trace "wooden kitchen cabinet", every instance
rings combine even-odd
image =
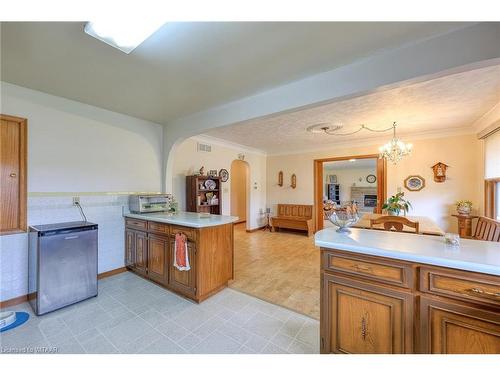
[[[133,267],[135,262],[135,231],[130,229],[126,229],[125,232],[125,266],[128,267]]]
[[[25,232],[27,228],[27,156],[27,120],[22,118],[15,117],[1,114],[0,117],[1,124],[0,129],[0,235]]]
[[[321,248],[321,313],[320,317],[321,335],[321,353],[430,353],[468,354],[491,353],[500,354],[500,277],[492,275],[427,265],[332,249]]]
[[[323,352],[337,353],[377,354],[375,353],[394,354],[412,353],[413,349],[413,306],[411,294],[331,275],[323,274],[323,299],[322,304],[327,307],[324,312],[326,325],[323,329]]]
[[[233,277],[233,224],[228,224],[203,228],[194,228],[177,225],[173,225],[131,218],[125,218],[125,264],[128,269],[165,287],[195,301],[200,302],[227,286],[228,281]],[[190,265],[190,271],[180,271],[173,266],[175,246],[175,233],[182,233],[186,235]]]
[[[423,353],[442,354],[500,354],[500,310],[494,311],[473,307],[465,304],[448,301],[438,300],[431,297],[421,297],[421,344]]]
[[[172,260],[170,266],[169,283],[170,287],[183,293],[192,296],[196,296],[196,247],[195,243],[188,241],[187,246],[188,250],[188,254],[190,262],[190,271],[180,271],[173,265],[174,261],[175,245],[175,240],[171,238],[170,247],[170,259]]]
[[[168,260],[169,252],[168,247],[169,249],[168,239],[157,235],[149,234],[147,240],[147,272],[149,277],[155,281],[163,285],[167,285],[168,283],[169,264]]]

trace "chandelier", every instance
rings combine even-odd
[[[379,157],[380,159],[384,158],[390,161],[395,165],[405,156],[411,155],[412,149],[412,143],[405,143],[396,137],[396,129],[397,125],[395,121],[390,128],[382,129],[373,129],[363,124],[357,130],[346,133],[339,133],[338,131],[344,127],[341,125],[335,125],[331,126],[325,123],[313,125],[307,128],[307,131],[314,133],[324,133],[330,135],[343,136],[347,136],[355,134],[365,129],[371,132],[386,132],[392,130],[393,132],[393,139],[379,148]]]
[[[410,155],[413,147],[411,143],[405,143],[396,137],[396,123],[394,122],[392,127],[393,131],[393,137],[390,142],[385,144],[379,148],[379,158],[384,158],[390,161],[395,165],[405,156]]]

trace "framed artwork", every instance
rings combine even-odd
[[[375,183],[377,179],[375,175],[371,174],[366,177],[366,181],[369,183]]]
[[[329,183],[337,183],[337,175],[330,175],[328,176],[329,178]]]
[[[220,177],[222,182],[227,182],[229,178],[229,172],[225,169],[221,169],[219,172],[219,177]]]
[[[418,175],[412,175],[407,177],[404,181],[404,185],[407,190],[412,191],[418,191],[422,190],[425,186],[425,179],[422,177]]]
[[[210,170],[208,174],[211,177],[217,177],[218,175],[218,171],[216,170]]]

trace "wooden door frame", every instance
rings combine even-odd
[[[13,228],[15,229],[0,232],[0,236],[5,235],[19,233],[23,233],[27,231],[27,146],[27,119],[4,114],[0,114],[0,120],[15,122],[19,124],[20,130],[20,143],[19,180],[19,215],[18,228]]]
[[[381,198],[377,202],[376,213],[381,213],[383,202],[385,202],[387,194],[387,164],[386,159],[380,159],[378,154],[369,154],[365,155],[353,155],[347,156],[316,159],[313,161],[314,165],[314,200],[315,232],[323,228],[323,211],[322,207],[323,203],[323,163],[334,161],[343,161],[353,159],[376,159],[377,191],[377,196]]]

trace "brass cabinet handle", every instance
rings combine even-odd
[[[356,268],[355,269],[363,271],[372,272],[372,268],[367,266],[363,266],[358,264],[356,264],[352,266],[354,267],[352,268]]]
[[[361,321],[361,336],[364,342],[365,339],[366,341],[367,329],[367,325],[365,317],[363,317]]]
[[[500,293],[491,292],[485,291],[479,288],[475,287],[468,290],[476,294],[487,297],[500,298]]]
[[[13,178],[14,178],[18,175],[15,173],[10,173],[10,175],[9,176]]]

